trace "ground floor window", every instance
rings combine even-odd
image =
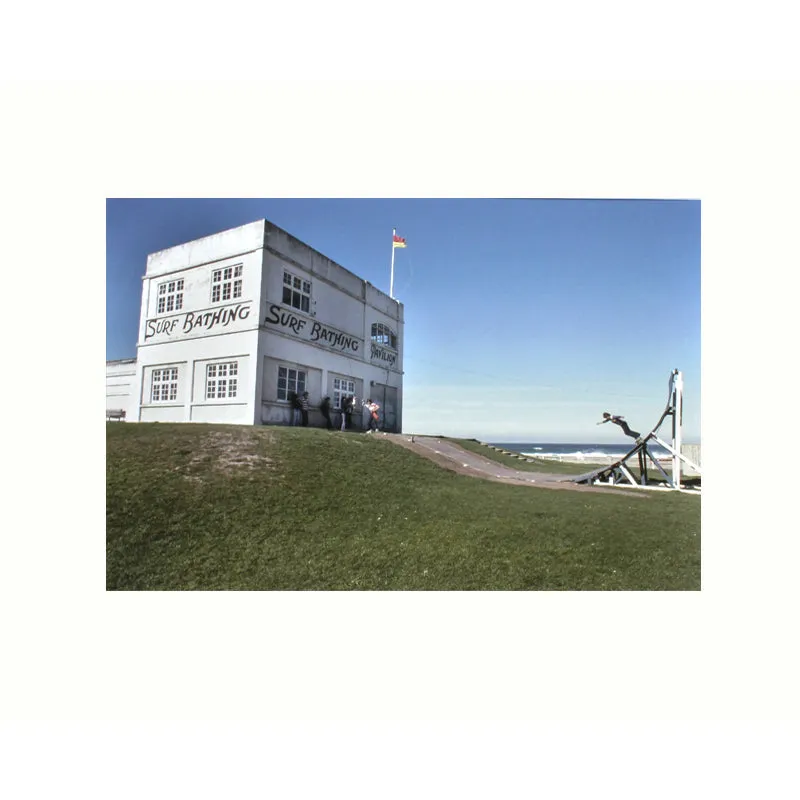
[[[172,367],[170,368],[162,368],[153,370],[152,374],[151,391],[151,402],[167,402],[177,400],[178,372],[178,367]]]
[[[347,379],[335,378],[333,380],[333,406],[340,409],[342,397],[348,395],[355,395],[355,381]]]
[[[288,400],[289,394],[293,392],[299,396],[306,390],[306,372],[288,367],[279,367],[278,378],[278,399],[284,401]]]
[[[238,362],[234,361],[207,365],[206,372],[206,400],[215,399],[236,398],[238,388]]]

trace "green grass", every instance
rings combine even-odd
[[[454,474],[380,437],[315,429],[181,424],[107,424],[107,589],[422,590],[698,590],[700,586],[700,498],[658,492],[643,498],[512,486]],[[241,456],[241,464],[232,464],[224,448]]]

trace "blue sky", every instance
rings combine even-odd
[[[670,370],[677,367],[685,374],[684,438],[700,441],[700,201],[436,199],[119,199],[107,201],[107,359],[135,357],[142,278],[147,254],[264,217],[388,293],[393,226],[409,245],[395,253],[395,295],[405,307],[404,432],[471,436],[492,441],[625,442],[615,425],[595,426],[604,411],[624,415],[636,430],[649,430],[665,407]]]

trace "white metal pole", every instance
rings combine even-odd
[[[681,460],[680,456],[682,449],[682,374],[676,369],[674,383],[673,422],[673,444],[672,477],[676,488],[680,488],[681,484]]]
[[[390,298],[394,299],[393,296],[393,290],[394,268],[394,258],[395,250],[394,239],[396,235],[396,229],[393,227],[392,246],[391,266],[390,281]]]

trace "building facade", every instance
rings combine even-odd
[[[353,416],[354,427],[363,428],[367,417],[359,402],[372,397],[381,407],[381,429],[400,433],[402,426],[403,305],[266,220],[262,220],[149,255],[143,282],[137,359],[107,363],[107,408],[125,409],[127,421],[215,422],[243,424],[291,424],[290,394],[309,391],[310,425],[325,424],[318,407],[327,395],[336,411],[343,395],[355,395],[359,403]]]
[[[107,362],[106,369],[106,386],[107,394],[106,403],[107,415],[115,413],[120,418],[120,412],[124,412],[123,418],[127,418],[133,408],[132,402],[134,397],[136,376],[136,359],[125,359]]]

